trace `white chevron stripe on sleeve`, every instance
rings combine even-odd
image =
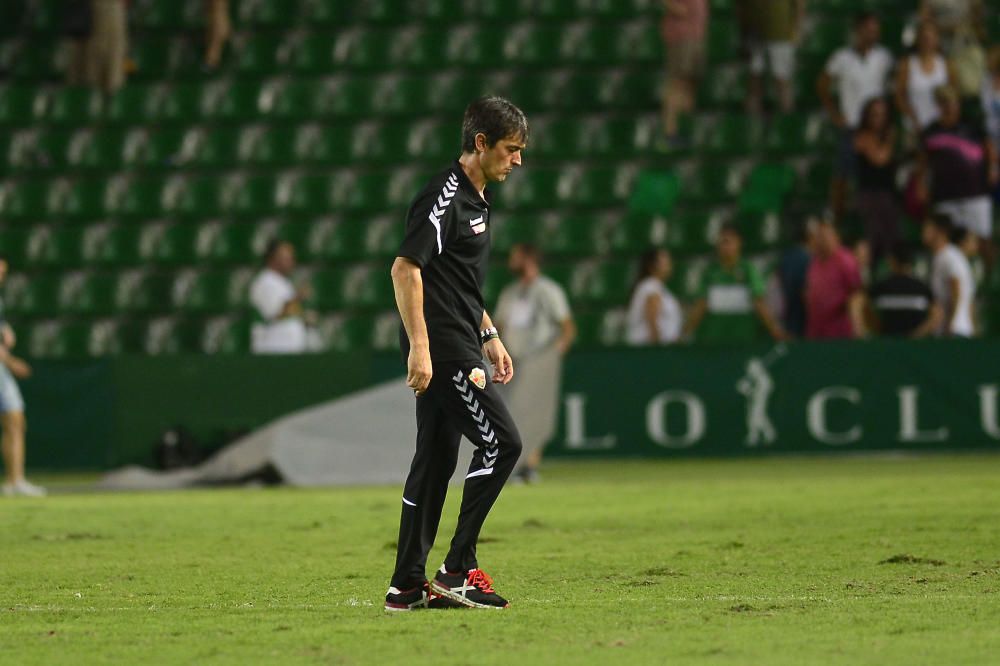
[[[428,219],[435,228],[437,245],[439,254],[443,253],[442,225],[441,219],[450,204],[452,199],[457,191],[458,181],[456,175],[452,172],[437,199],[436,204],[429,213]]]

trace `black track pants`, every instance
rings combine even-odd
[[[427,391],[416,399],[417,440],[415,453],[404,489],[396,564],[391,584],[404,590],[425,579],[426,560],[435,540],[449,481],[456,467],[461,436],[465,435],[477,448],[466,478],[458,523],[445,564],[449,571],[463,571],[477,567],[476,545],[482,525],[521,453],[521,439],[506,406],[486,374],[486,367],[481,361],[434,363],[432,381]]]

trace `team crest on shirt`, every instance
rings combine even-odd
[[[469,380],[477,387],[481,390],[484,390],[486,385],[486,375],[483,369],[477,367],[472,369],[469,375]]]
[[[480,216],[470,220],[469,223],[472,230],[476,235],[483,233],[486,229],[486,224],[484,220],[484,216]]]

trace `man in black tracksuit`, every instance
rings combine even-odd
[[[466,110],[462,130],[462,156],[447,169],[433,177],[408,210],[406,235],[391,271],[396,299],[403,322],[401,345],[407,360],[407,384],[416,394],[417,447],[404,489],[396,565],[385,603],[387,611],[455,605],[483,608],[504,608],[509,604],[492,589],[492,579],[477,566],[476,545],[481,527],[522,451],[520,437],[506,407],[490,382],[508,383],[514,374],[511,360],[486,312],[481,289],[487,270],[490,241],[490,196],[485,184],[503,181],[519,163],[529,134],[525,116],[515,105],[497,96],[475,100]],[[426,559],[435,539],[449,480],[455,469],[462,434],[478,447],[465,482],[457,528],[444,564],[429,584],[425,573]],[[492,378],[488,376],[483,354],[494,367]]]

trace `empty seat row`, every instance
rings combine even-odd
[[[344,168],[327,173],[312,173],[295,170],[269,174],[232,172],[222,175],[129,176],[124,173],[107,178],[69,178],[10,180],[0,185],[0,216],[13,221],[70,220],[92,220],[110,217],[135,220],[168,217],[203,219],[217,216],[254,217],[284,213],[311,214],[345,212],[369,216],[379,212],[404,212],[429,175],[426,169],[409,167],[391,172],[376,171],[364,172]],[[637,169],[627,162],[618,167],[535,168],[529,176],[517,171],[496,193],[504,208],[523,209],[559,206],[590,208],[619,204],[627,199]]]
[[[259,124],[149,128],[143,126],[73,129],[61,128],[24,128],[0,135],[0,165],[6,164],[11,173],[53,172],[66,169],[94,171],[138,170],[213,169],[240,166],[251,167],[397,165],[401,160],[441,167],[459,155],[461,146],[460,129],[456,123],[427,120],[412,122],[363,121],[356,123]],[[629,158],[647,149],[653,143],[657,129],[649,117],[594,115],[567,119],[542,114],[531,119],[532,135],[525,159],[530,162],[594,158]]]
[[[90,89],[71,87],[42,87],[15,83],[0,88],[0,124],[25,127],[41,123],[71,127],[87,123],[143,124],[247,121],[273,119],[308,121],[364,118],[377,115],[413,118],[423,115],[444,114],[458,119],[468,102],[484,94],[504,94],[528,111],[606,109],[651,109],[658,103],[658,69],[610,68],[595,72],[561,69],[518,74],[513,70],[499,70],[483,76],[450,72],[421,76],[389,74],[372,77],[340,75],[317,78],[280,78],[264,80],[219,79],[208,82],[131,84],[118,91],[110,100]]]

